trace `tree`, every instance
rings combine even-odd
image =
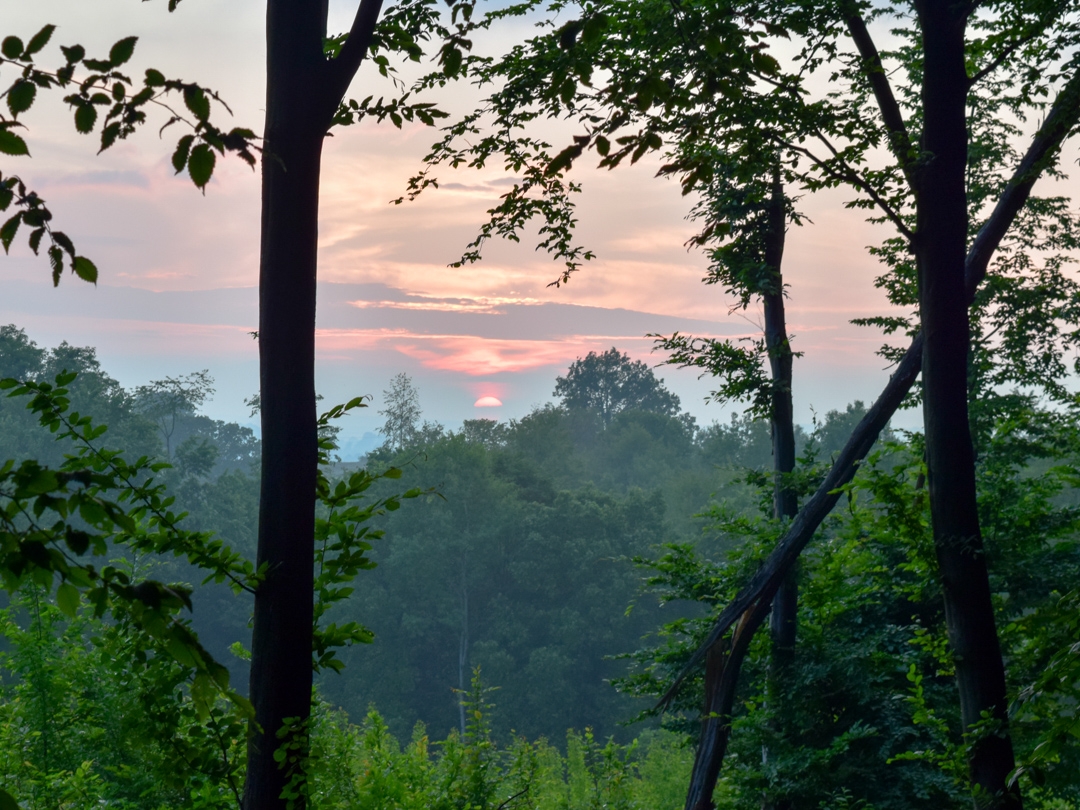
[[[643,361],[630,361],[629,356],[613,348],[601,354],[592,351],[584,358],[578,358],[569,368],[565,376],[557,378],[553,395],[562,398],[565,408],[595,413],[605,427],[609,426],[614,416],[625,410],[635,410],[676,416],[680,410],[679,398],[668,391]]]
[[[908,318],[866,319],[890,332],[906,327],[915,338],[907,353],[889,352],[899,363],[891,381],[770,559],[690,660],[695,667],[738,617],[772,599],[800,552],[836,500],[831,494],[848,481],[921,371],[928,458],[939,485],[932,496],[935,532],[965,722],[972,737],[970,775],[977,803],[1018,807],[1019,793],[1005,782],[1011,769],[1003,676],[975,507],[974,464],[968,421],[968,310],[1000,247],[995,274],[1015,272],[1006,255],[1037,250],[1067,214],[1060,203],[1028,198],[1039,175],[1054,172],[1058,151],[1078,120],[1077,42],[1065,6],[1031,7],[1023,3],[899,3],[882,12],[850,2],[822,8],[789,3],[763,10],[734,3],[681,4],[612,2],[595,5],[494,62],[476,62],[476,70],[498,87],[477,112],[462,119],[432,151],[430,163],[463,162],[458,138],[472,138],[488,115],[498,136],[475,140],[466,150],[476,164],[503,154],[524,179],[502,199],[477,242],[494,233],[516,238],[523,223],[536,214],[547,218],[544,244],[566,260],[565,282],[583,254],[570,237],[574,219],[564,174],[587,148],[596,148],[602,167],[637,160],[668,142],[710,141],[738,156],[776,150],[786,174],[810,191],[847,184],[857,195],[850,205],[874,210],[875,221],[892,223],[899,235],[876,250],[891,270],[880,281],[896,304],[917,305],[919,328]],[[554,156],[545,142],[521,133],[540,114],[568,116],[584,131]],[[896,52],[879,52],[866,22],[886,13],[917,22]],[[1008,143],[1020,134],[1003,112],[1040,111],[1045,97],[1057,97],[1024,156],[1014,155]],[[660,173],[679,175],[687,192],[710,180],[711,163],[677,153]],[[821,73],[845,89],[822,97],[807,79]],[[898,96],[892,88],[891,67],[905,84]],[[986,712],[999,733],[981,734]],[[416,179],[417,191],[434,180],[427,172]]]
[[[220,129],[210,121],[211,103],[222,99],[208,89],[148,69],[141,89],[119,70],[134,55],[135,37],[119,40],[104,59],[90,59],[82,46],[65,47],[63,65],[50,72],[35,62],[56,29],[51,24],[26,41],[10,35],[2,43],[3,58],[21,72],[7,91],[7,112],[0,112],[0,152],[10,155],[30,154],[17,117],[31,107],[40,91],[65,88],[77,131],[87,133],[100,124],[101,148],[105,150],[147,121],[147,105],[164,107],[171,115],[165,126],[185,122],[192,130],[179,139],[171,161],[178,172],[186,169],[194,184],[204,190],[213,172],[217,154],[233,152],[255,167],[254,151],[262,149],[262,211],[259,326],[262,453],[258,565],[264,573],[255,602],[250,693],[255,706],[244,800],[245,808],[284,807],[286,782],[302,778],[304,756],[290,776],[273,757],[280,744],[304,750],[312,679],[314,496],[316,491],[318,448],[314,379],[314,342],[319,186],[322,146],[331,126],[352,124],[365,117],[432,124],[441,113],[430,104],[411,102],[408,91],[389,101],[344,102],[345,93],[370,49],[382,76],[392,72],[387,52],[419,61],[422,41],[433,36],[446,40],[439,54],[443,80],[459,72],[472,3],[451,4],[451,25],[444,26],[432,0],[403,0],[381,17],[382,0],[361,0],[348,34],[327,36],[327,0],[267,0],[267,113],[260,147],[253,131],[244,128]],[[36,254],[46,236],[54,283],[59,283],[66,259],[73,274],[95,282],[98,268],[77,252],[71,239],[51,225],[52,213],[19,176],[0,177],[0,211],[15,205],[15,213],[0,228],[0,242],[7,251],[21,225],[30,227],[29,244]],[[169,107],[169,98],[182,97],[186,112]],[[76,69],[90,73],[76,79]],[[169,0],[170,12],[180,0]]]
[[[389,389],[383,391],[385,406],[378,414],[387,417],[380,431],[386,438],[386,446],[393,451],[400,451],[414,442],[418,436],[421,413],[418,390],[406,373],[399,373],[392,378]]]
[[[787,522],[798,512],[797,494],[792,481],[796,460],[792,375],[794,354],[787,335],[782,264],[790,203],[784,193],[780,169],[773,155],[764,154],[756,177],[748,159],[734,171],[728,168],[732,158],[720,155],[699,211],[714,221],[726,217],[730,242],[715,249],[707,283],[723,282],[745,308],[753,297],[761,298],[764,317],[764,336],[750,349],[717,339],[695,339],[680,335],[658,340],[658,346],[671,353],[669,363],[696,367],[723,381],[722,389],[712,395],[716,400],[751,399],[751,412],[769,420],[773,467],[772,519]],[[701,738],[686,802],[687,810],[709,810],[712,791],[725,754],[739,672],[750,641],[767,612],[763,603],[745,613],[729,651],[720,644],[707,657]],[[770,627],[772,654],[769,700],[779,702],[786,691],[784,680],[794,654],[797,624],[798,572],[793,569],[772,599]],[[766,795],[764,807],[789,807],[791,803]],[[760,366],[767,363],[770,375],[766,380]],[[685,144],[686,150],[703,148],[697,144]]]
[[[171,460],[173,456],[172,439],[177,427],[178,420],[186,416],[193,416],[214,392],[213,379],[205,369],[179,377],[166,377],[138,387],[135,392],[137,407],[141,413],[155,422],[165,443],[166,459]]]

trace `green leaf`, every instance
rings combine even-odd
[[[0,153],[17,156],[20,155],[29,155],[29,151],[25,140],[8,129],[0,129]]]
[[[48,251],[48,255],[52,271],[52,278],[54,287],[58,286],[63,268],[63,251],[58,245],[51,245]]]
[[[167,641],[166,647],[171,656],[184,667],[194,667],[198,664],[192,651],[187,644],[174,636]]]
[[[40,242],[45,232],[45,227],[39,227],[30,234],[29,240],[29,245],[36,256],[39,251]]]
[[[172,164],[177,174],[181,172],[187,164],[189,155],[194,138],[194,135],[189,134],[182,137],[178,141],[177,146],[172,156]]]
[[[62,231],[53,231],[51,235],[51,241],[63,248],[73,259],[75,255],[75,250],[74,245],[70,238]]]
[[[192,149],[188,161],[188,167],[189,175],[195,185],[201,189],[205,188],[211,177],[216,163],[216,156],[212,149],[205,143],[200,143]]]
[[[57,606],[63,613],[71,618],[75,618],[80,600],[80,595],[78,589],[68,582],[64,582],[57,588],[56,599]]]
[[[83,134],[91,132],[94,126],[98,114],[96,109],[91,103],[81,103],[76,108],[74,116],[76,130]]]
[[[78,277],[87,282],[95,284],[98,278],[98,270],[92,261],[83,256],[76,256],[73,263],[73,270]]]
[[[8,107],[14,117],[29,109],[32,105],[36,96],[36,86],[34,83],[24,79],[19,79],[8,89],[7,100]]]
[[[204,121],[208,119],[210,114],[210,103],[208,98],[202,88],[195,85],[189,85],[184,87],[184,98],[185,104],[188,108],[196,117],[200,121]]]
[[[9,59],[17,59],[23,55],[24,47],[21,39],[15,36],[9,36],[4,38],[0,47],[0,52]]]
[[[55,29],[55,25],[47,24],[35,34],[27,44],[25,50],[25,55],[31,55],[41,51],[49,41]]]
[[[69,47],[61,46],[61,49],[64,54],[66,59],[69,64],[73,64],[82,61],[85,55],[85,49],[80,45],[75,45]]]
[[[163,74],[159,71],[155,69],[147,69],[145,72],[145,77],[144,81],[145,85],[153,87],[164,85],[166,80]]]
[[[72,528],[68,525],[67,529],[65,541],[67,545],[75,554],[81,555],[87,552],[90,545],[90,536],[84,531]]]
[[[0,789],[0,810],[22,810],[11,794],[1,788]]]
[[[5,252],[8,252],[11,244],[17,232],[22,220],[22,213],[17,213],[6,221],[0,228],[0,244],[3,245]]]
[[[574,144],[561,151],[551,162],[547,167],[545,171],[546,175],[554,175],[565,169],[569,168],[572,164],[573,160],[581,155],[583,148],[581,144]]]
[[[443,74],[449,77],[453,77],[457,75],[460,70],[463,60],[463,55],[461,50],[452,46],[446,46],[443,50],[442,58]]]
[[[114,67],[121,65],[128,61],[132,56],[138,37],[132,36],[120,40],[113,45],[109,53],[109,60]]]

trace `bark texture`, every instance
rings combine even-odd
[[[257,727],[250,739],[244,806],[248,810],[283,806],[280,798],[290,775],[272,758],[286,717],[304,724],[310,714],[312,663],[314,500],[317,462],[314,351],[319,182],[324,127],[316,89],[320,86],[325,15],[320,20],[321,0],[270,0],[267,19],[267,90],[262,173],[262,197],[259,330],[262,442],[258,564],[267,568],[255,598],[250,689]]]

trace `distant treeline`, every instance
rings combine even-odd
[[[681,610],[697,616],[698,605],[659,607],[655,598],[642,595],[642,575],[629,558],[653,553],[662,543],[692,540],[719,552],[725,541],[694,518],[717,496],[749,513],[757,509],[758,491],[744,482],[746,471],[771,465],[768,425],[744,419],[700,427],[648,368],[613,350],[580,362],[554,384],[564,404],[539,407],[518,421],[471,420],[455,431],[424,420],[412,382],[385,393],[386,444],[367,458],[368,464],[404,466],[404,486],[421,486],[432,494],[383,519],[386,536],[371,553],[379,566],[361,577],[344,613],[375,631],[375,643],[347,651],[345,672],[324,676],[320,687],[326,698],[359,720],[375,704],[398,736],[405,738],[419,719],[439,734],[462,725],[460,697],[473,667],[481,666],[486,683],[499,689],[493,726],[504,739],[510,730],[560,741],[568,728],[594,727],[598,735],[630,736],[618,726],[642,708],[608,683],[628,668],[618,657],[639,649],[642,637]],[[108,445],[169,460],[174,468],[162,472],[192,528],[215,531],[237,550],[254,558],[257,525],[259,441],[249,428],[212,419],[197,412],[214,382],[202,372],[126,390],[102,368],[93,348],[62,345],[41,349],[18,326],[0,326],[0,376],[46,379],[64,369],[80,373],[70,388],[73,408],[109,425]],[[232,667],[237,684],[246,682],[245,663],[227,653],[231,644],[248,639],[249,603],[219,585],[196,589],[194,623],[208,649]],[[34,458],[56,464],[66,449],[37,427],[22,404],[0,399],[0,458]],[[819,454],[835,450],[863,409],[859,403],[842,412],[830,412],[814,432]],[[178,567],[157,576],[191,580],[191,572]]]

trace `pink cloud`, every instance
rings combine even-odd
[[[663,357],[652,352],[653,339],[636,335],[570,335],[556,339],[538,340],[487,338],[470,335],[424,334],[404,330],[378,329],[368,330],[318,329],[317,338],[321,357],[342,359],[352,350],[380,348],[394,350],[419,362],[428,369],[466,374],[473,377],[528,371],[546,367],[564,367],[593,350],[601,352],[615,346],[633,358],[655,366]],[[492,394],[489,383],[471,385],[477,395]]]

